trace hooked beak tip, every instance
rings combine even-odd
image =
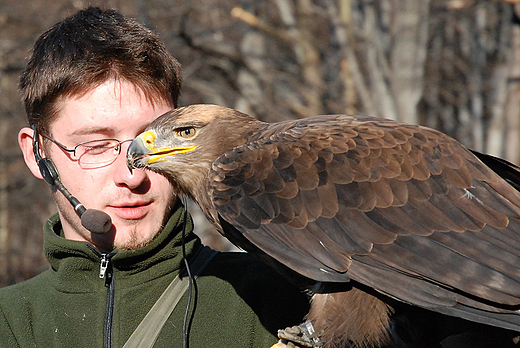
[[[134,165],[134,161],[133,158],[127,158],[127,166],[131,174],[133,174]]]

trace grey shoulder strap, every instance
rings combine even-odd
[[[181,278],[178,274],[165,290],[126,342],[123,348],[149,348],[153,346],[163,326],[168,318],[171,314],[189,285],[189,280],[186,276]],[[198,276],[211,260],[218,252],[206,246],[198,252],[190,266],[191,271],[194,277]]]

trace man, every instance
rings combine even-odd
[[[167,179],[152,172],[140,170],[128,171],[124,155],[129,142],[159,115],[177,106],[181,81],[180,66],[167,52],[164,45],[152,32],[116,11],[87,8],[55,25],[36,41],[31,57],[20,79],[20,86],[30,126],[19,131],[19,143],[27,165],[36,178],[43,178],[34,151],[44,159],[51,160],[64,186],[88,208],[100,210],[111,216],[112,225],[107,233],[95,234],[84,228],[72,206],[55,185],[51,186],[59,214],[50,218],[44,227],[44,251],[52,267],[31,280],[0,290],[0,347],[122,347],[183,266],[183,245],[190,262],[198,257],[202,242],[192,233],[191,219],[185,219],[184,209]],[[187,323],[189,347],[269,347],[277,341],[275,330],[300,323],[308,309],[306,296],[271,270],[244,253],[219,253],[211,259],[197,280],[196,295]],[[187,295],[185,293],[158,333],[154,347],[181,347]]]

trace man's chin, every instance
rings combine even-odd
[[[123,237],[120,233],[119,239],[117,233],[113,243],[113,249],[130,250],[136,250],[146,246],[150,244],[156,237],[159,233],[158,229],[153,233],[142,235],[142,229],[138,229],[137,227],[132,227],[125,231]]]

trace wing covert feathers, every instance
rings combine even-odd
[[[248,142],[222,155],[214,162],[210,175],[209,188],[219,214],[265,252],[305,276],[320,281],[348,281],[350,276],[391,296],[432,306],[451,305],[466,298],[477,297],[509,306],[520,305],[520,224],[520,194],[459,143],[444,134],[428,128],[401,124],[389,120],[344,116],[322,116],[281,124],[274,124],[249,138]],[[376,276],[371,280],[359,270],[367,268],[374,274],[399,273],[401,277],[412,279],[415,287],[425,291],[393,288],[388,277]]]

